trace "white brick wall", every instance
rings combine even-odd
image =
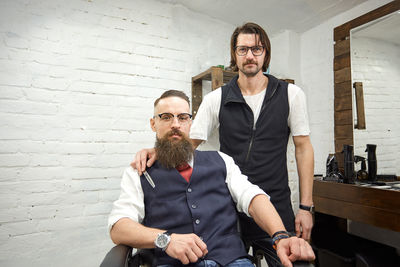
[[[92,1],[74,0],[70,1],[52,0],[41,1],[7,0],[0,2],[0,245],[0,266],[98,266],[108,250],[113,246],[107,234],[106,220],[111,208],[111,203],[118,197],[120,178],[123,170],[129,163],[138,149],[153,145],[153,136],[149,124],[153,102],[164,90],[171,89],[183,90],[190,95],[190,77],[213,65],[229,63],[229,39],[234,26],[189,11],[179,6],[144,0]]]
[[[83,0],[62,1],[58,0],[2,0],[0,4],[0,258],[0,266],[97,266],[112,245],[106,231],[106,220],[113,200],[118,198],[120,175],[138,149],[152,145],[153,134],[150,130],[148,120],[152,113],[152,103],[165,89],[180,89],[190,94],[190,78],[212,65],[229,64],[229,38],[235,26],[191,12],[179,6],[148,0],[87,1]],[[332,65],[333,51],[333,28],[363,13],[383,4],[381,0],[370,1],[303,34],[286,32],[271,38],[273,50],[271,73],[294,78],[307,94],[317,173],[323,172],[327,154],[333,151],[333,77]],[[297,176],[291,143],[288,156],[290,180],[294,200],[298,199]]]
[[[400,105],[400,46],[391,43],[369,38],[351,38],[352,58],[352,73],[353,81],[362,82],[363,84],[366,125],[366,130],[354,130],[355,150],[355,155],[359,155],[367,157],[367,153],[365,152],[366,144],[377,144],[378,174],[400,174],[400,145],[398,141],[400,138]]]

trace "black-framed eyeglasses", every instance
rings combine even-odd
[[[162,114],[158,114],[158,116],[163,123],[171,123],[174,119],[174,117],[177,117],[179,123],[182,124],[188,123],[191,120],[192,116],[191,114],[187,113],[183,113],[176,115],[175,115],[171,113],[160,113]]]
[[[251,46],[253,47],[245,46],[236,46],[235,49],[236,54],[239,56],[243,56],[247,55],[249,48],[254,56],[258,56],[262,55],[264,51],[264,47],[262,46]]]

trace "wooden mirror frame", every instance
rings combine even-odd
[[[356,18],[334,29],[334,114],[334,134],[335,152],[338,162],[339,168],[343,170],[343,153],[341,153],[344,145],[354,145],[353,134],[353,118],[352,95],[351,61],[350,40],[350,30],[379,18],[400,10],[400,0],[396,0]]]

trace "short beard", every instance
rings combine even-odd
[[[193,146],[189,138],[185,134],[178,130],[172,130],[165,135],[162,139],[156,138],[155,148],[158,162],[164,167],[168,169],[176,168],[178,166],[184,163],[191,161],[193,156],[194,150]],[[169,139],[173,135],[180,135],[182,138],[179,140]]]
[[[243,73],[246,77],[253,77],[257,75],[261,70],[262,72],[262,68],[259,68],[257,62],[249,61],[250,62],[246,62],[243,64],[243,68],[239,68],[238,66],[239,71]],[[245,65],[250,64],[248,63],[252,63],[256,64],[256,71],[250,71],[252,72],[245,71]]]

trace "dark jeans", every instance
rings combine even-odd
[[[241,258],[232,262],[227,265],[224,266],[226,267],[254,267],[254,266],[249,259],[245,258]],[[197,264],[191,265],[194,267],[220,267],[220,265],[214,261],[212,260],[202,260],[202,261],[195,263]],[[157,267],[174,267],[171,265],[160,265]]]

